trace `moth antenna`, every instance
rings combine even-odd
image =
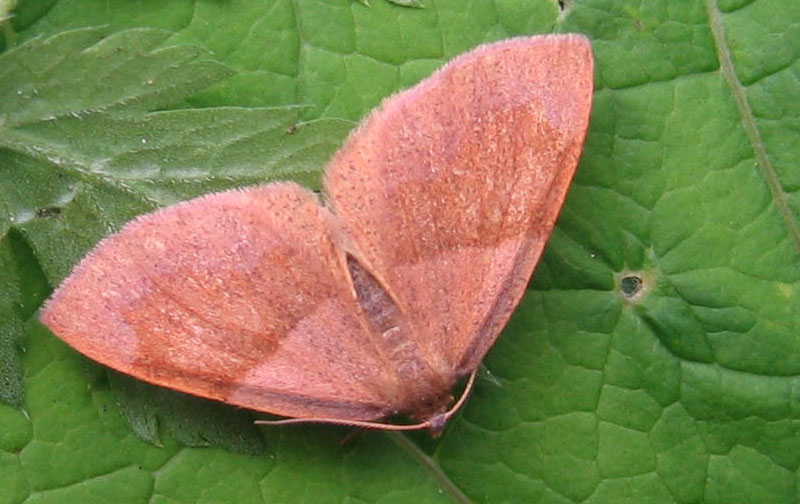
[[[414,424],[399,425],[379,422],[352,420],[321,417],[310,417],[306,418],[293,418],[278,420],[255,420],[254,424],[276,426],[282,425],[305,424],[332,424],[336,425],[360,428],[393,431],[407,431],[424,429],[429,427],[429,422],[428,420]]]
[[[439,434],[451,417],[463,406],[473,389],[478,369],[471,373],[463,391],[457,402],[447,411],[415,424],[393,424],[382,422],[365,421],[331,418],[322,417],[292,418],[277,420],[255,420],[255,424],[272,426],[302,424],[318,424],[322,423],[368,429],[391,431],[407,431],[429,429],[435,436]]]
[[[449,420],[463,405],[466,401],[471,393],[474,386],[479,368],[472,371],[461,395],[456,403],[447,411],[443,414],[445,421]]]

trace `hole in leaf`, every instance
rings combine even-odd
[[[620,280],[620,289],[624,297],[629,298],[629,299],[634,297],[642,290],[644,282],[640,276],[631,274],[623,276]]]

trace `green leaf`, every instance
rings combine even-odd
[[[800,384],[799,294],[800,80],[800,4],[790,0],[631,1],[615,0],[551,1],[437,0],[420,9],[334,0],[283,2],[109,2],[64,0],[42,3],[22,0],[4,24],[0,74],[0,277],[11,287],[0,292],[0,358],[3,400],[19,405],[0,408],[0,502],[514,502],[795,503],[800,459],[800,414],[794,392]],[[138,213],[207,191],[280,178],[294,178],[313,187],[325,159],[351,124],[390,94],[421,79],[447,59],[482,42],[515,35],[551,32],[585,32],[592,40],[596,58],[595,101],[586,147],[569,198],[525,299],[485,362],[486,370],[462,414],[449,425],[439,441],[418,435],[359,434],[342,445],[348,430],[331,426],[263,428],[262,456],[232,452],[257,445],[242,427],[207,427],[205,405],[175,417],[151,406],[161,392],[125,396],[121,386],[112,394],[106,375],[36,324],[34,311],[52,285],[99,239]],[[141,422],[136,431],[164,447],[141,441],[119,413]],[[102,24],[104,40],[95,31],[59,32]],[[230,449],[182,447],[210,442]],[[116,62],[129,71],[103,72]]]

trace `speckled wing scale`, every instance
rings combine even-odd
[[[100,363],[149,382],[230,404],[289,417],[346,422],[372,421],[402,412],[423,421],[418,426],[439,429],[453,384],[476,369],[517,305],[554,224],[579,157],[591,107],[593,65],[589,41],[575,34],[517,38],[482,46],[457,58],[414,88],[389,98],[356,130],[325,171],[326,205],[297,184],[279,183],[212,194],[141,216],[102,242],[75,268],[44,308],[41,319],[65,342]]]

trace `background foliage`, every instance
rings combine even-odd
[[[177,0],[171,1],[23,0],[1,3],[0,76],[0,282],[0,503],[37,502],[242,502],[528,502],[789,503],[797,501],[800,442],[798,281],[800,158],[800,4],[791,0],[590,0],[560,3],[543,0],[424,0],[424,8],[407,8],[381,0],[365,5],[351,0]],[[478,44],[516,34],[581,31],[592,39],[597,61],[595,101],[587,144],[566,207],[524,301],[490,355],[473,397],[441,439],[368,432],[340,445],[348,430],[330,426],[254,429],[247,413],[150,387],[106,371],[78,356],[36,322],[36,310],[69,269],[96,241],[134,216],[162,205],[221,188],[289,178],[316,188],[323,164],[356,121],[384,97],[419,80],[449,58]]]

